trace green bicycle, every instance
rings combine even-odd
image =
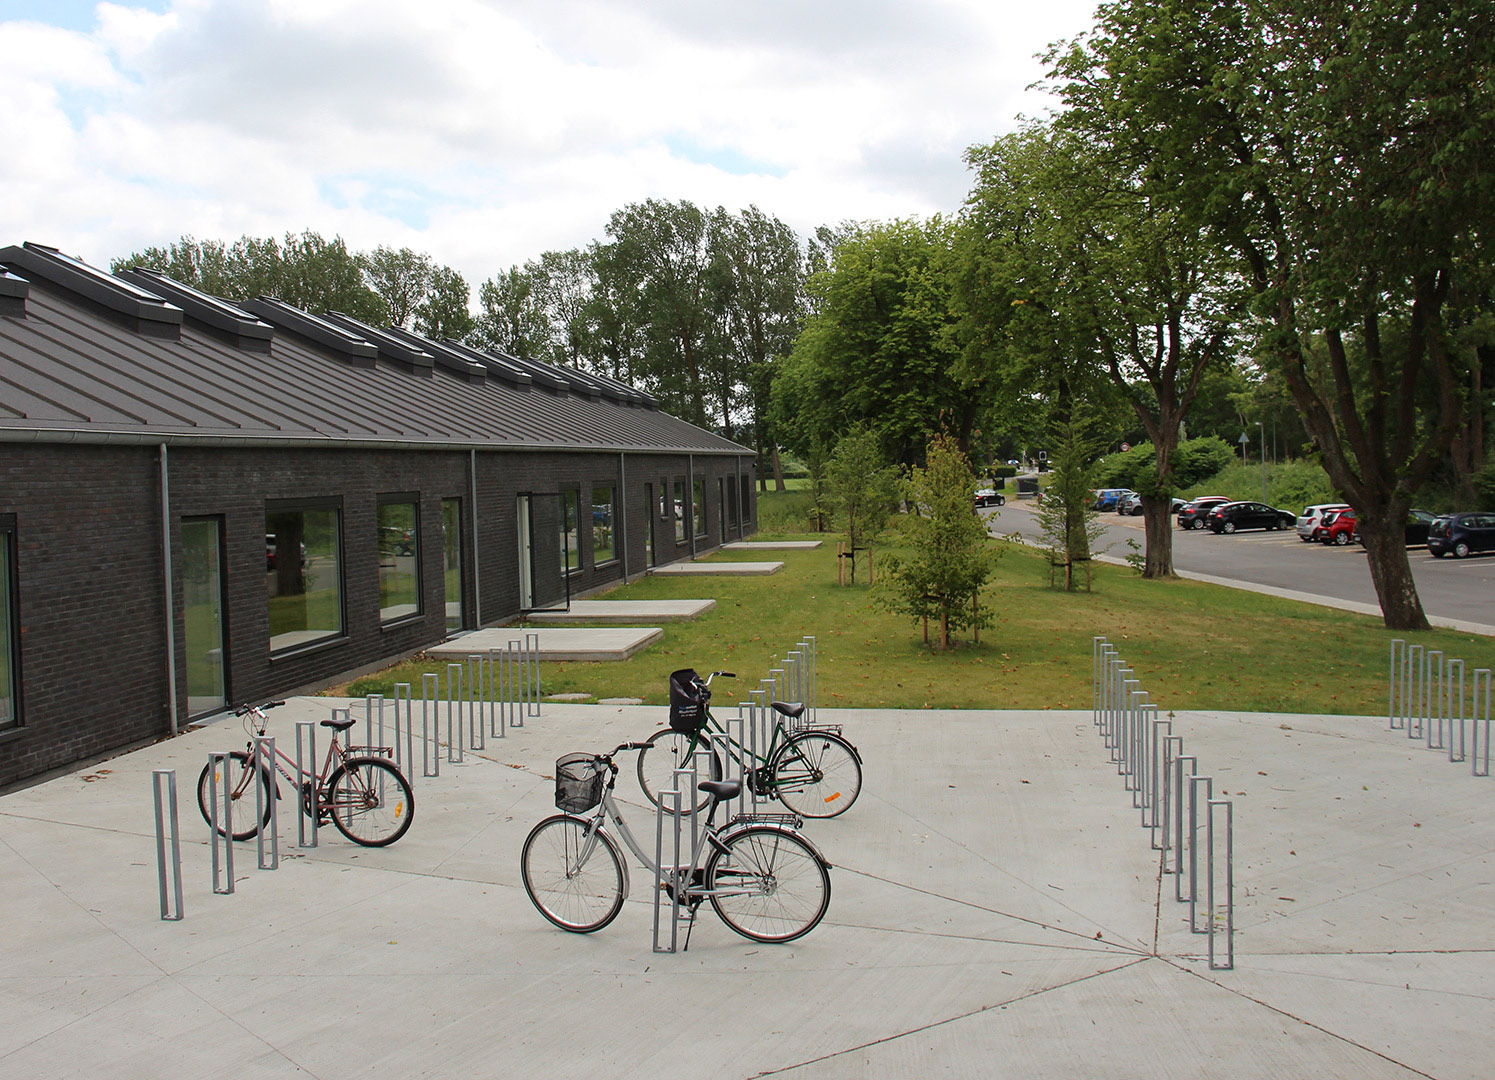
[[[804,703],[771,702],[775,724],[765,746],[744,746],[709,712],[710,684],[715,677],[736,677],[730,672],[713,672],[703,681],[693,669],[682,669],[671,674],[671,727],[650,737],[636,763],[640,785],[651,804],[658,805],[657,792],[674,788],[673,770],[687,765],[698,748],[708,749],[710,778],[720,780],[724,774],[722,757],[712,748],[714,742],[723,746],[725,754],[740,767],[745,787],[759,797],[774,797],[803,818],[832,818],[845,812],[857,799],[863,782],[860,752],[832,726],[793,730],[785,725],[801,717]],[[704,802],[698,795],[697,808]]]

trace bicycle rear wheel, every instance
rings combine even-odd
[[[234,750],[229,756],[226,770],[219,768],[217,779],[219,835],[231,835],[236,840],[246,840],[256,835],[269,820],[272,812],[271,800],[275,794],[268,768],[262,767],[259,782],[264,787],[263,814],[262,820],[256,820],[256,793],[248,753]],[[198,805],[204,819],[211,827],[212,815],[210,808],[213,765],[211,760],[200,773],[198,788]],[[230,792],[229,822],[223,822],[223,797],[225,784]]]
[[[583,861],[590,821],[567,815],[556,815],[541,821],[528,835],[521,852],[521,874],[526,893],[539,912],[554,925],[571,932],[590,933],[607,926],[620,912],[626,893],[626,881],[623,860],[612,838],[599,829],[594,834],[595,841]]]
[[[637,774],[645,796],[652,805],[658,806],[658,792],[672,790],[674,786],[674,770],[678,767],[688,767],[693,751],[706,745],[705,740],[695,741],[691,736],[666,728],[651,737],[637,758]],[[709,797],[698,789],[682,797],[681,804],[682,810],[688,813],[693,806],[698,809],[705,806]],[[710,754],[709,775],[699,778],[717,780],[722,779],[722,763],[714,752]]]
[[[828,733],[804,732],[790,738],[775,756],[773,766],[774,794],[791,810],[805,818],[830,818],[845,812],[857,800],[862,784],[862,769],[854,750],[845,740]]]
[[[387,846],[403,836],[412,823],[414,810],[413,793],[406,778],[388,762],[375,758],[353,758],[347,760],[329,777],[324,805],[337,829],[350,840],[364,846]]]
[[[728,927],[751,940],[770,943],[789,942],[809,932],[821,921],[829,905],[830,883],[827,867],[804,841],[787,829],[768,826],[750,826],[724,837],[722,848],[714,848],[704,869],[705,884],[713,908]]]

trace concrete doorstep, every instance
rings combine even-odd
[[[833,865],[830,912],[810,935],[781,947],[741,939],[703,906],[685,953],[651,952],[650,876],[633,864],[630,899],[616,922],[594,935],[568,935],[538,916],[519,882],[519,854],[527,833],[553,810],[555,757],[646,737],[666,722],[665,708],[546,704],[541,714],[424,778],[417,766],[412,830],[391,848],[358,848],[326,828],[316,849],[297,849],[293,801],[280,803],[281,868],[256,870],[254,843],[238,845],[234,896],[212,895],[207,832],[194,800],[206,753],[243,745],[233,724],[217,724],[0,799],[0,904],[7,915],[0,997],[0,1076],[22,1078],[365,1078],[793,1076],[822,1077],[1487,1077],[1494,1074],[1495,779],[1480,778],[1372,718],[1181,712],[1172,728],[1235,807],[1236,970],[1212,971],[1110,758],[1088,712],[820,710],[861,749],[866,776],[861,798],[842,816],[804,826]],[[150,772],[177,770],[186,918],[159,920]],[[291,743],[297,720],[323,719],[343,700],[303,698],[272,714],[272,733]],[[634,831],[652,839],[653,820],[624,754],[617,788]]]

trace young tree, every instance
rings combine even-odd
[[[852,556],[853,580],[855,575],[855,553],[868,545],[884,528],[899,494],[898,469],[885,463],[876,434],[867,427],[858,425],[841,438],[826,463],[825,473],[830,502],[841,516]]]
[[[990,624],[990,612],[978,608],[977,595],[991,575],[998,554],[987,533],[985,522],[976,512],[972,496],[978,481],[969,461],[954,439],[940,434],[927,446],[924,467],[912,470],[908,484],[910,500],[919,510],[908,518],[906,533],[910,554],[890,554],[883,559],[884,575],[880,593],[882,602],[892,610],[917,620],[938,619],[940,649],[949,649],[951,632],[970,626],[978,629]]]
[[[463,341],[472,333],[475,324],[469,309],[469,289],[462,275],[449,267],[438,265],[433,268],[428,288],[416,309],[414,322],[416,333],[439,340],[448,339]]]
[[[416,252],[408,247],[397,250],[381,245],[370,252],[361,253],[357,258],[367,284],[384,302],[392,325],[409,329],[420,305],[428,293],[436,267],[434,261],[428,254]]]
[[[1084,568],[1084,587],[1088,592],[1094,545],[1104,526],[1096,520],[1097,514],[1091,507],[1094,472],[1093,460],[1095,447],[1087,434],[1090,425],[1082,418],[1072,417],[1055,425],[1052,440],[1051,462],[1053,469],[1051,481],[1039,504],[1038,522],[1040,530],[1048,545],[1051,569],[1064,568],[1065,590],[1072,591],[1079,587],[1075,572],[1077,566]]]

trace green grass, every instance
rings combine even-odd
[[[1128,568],[1098,565],[1091,594],[1051,590],[1043,557],[1022,548],[1009,548],[981,602],[998,615],[977,646],[967,641],[942,654],[923,645],[919,627],[876,606],[868,586],[837,587],[833,533],[819,550],[774,552],[786,567],[771,577],[717,578],[649,577],[608,593],[610,599],[715,598],[718,607],[694,622],[665,624],[663,640],[624,663],[545,663],[542,675],[544,693],[581,693],[599,697],[638,697],[651,704],[666,704],[668,672],[680,667],[734,670],[740,678],[723,686],[723,701],[749,689],[806,634],[817,637],[820,705],[850,707],[1036,709],[1090,707],[1092,635],[1102,634],[1115,643],[1161,711],[1184,709],[1376,714],[1385,710],[1388,648],[1392,635],[1377,619],[1191,581],[1144,581]],[[1475,667],[1495,667],[1495,640],[1449,631],[1433,631],[1413,638]],[[416,660],[337,689],[349,694],[392,693],[395,681],[420,685],[420,672],[444,670],[444,664]],[[763,559],[761,552],[718,553],[713,559]]]

